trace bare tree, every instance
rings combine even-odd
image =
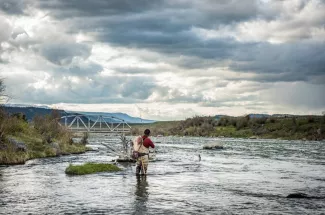
[[[0,105],[7,102],[9,98],[9,97],[6,93],[5,95],[5,91],[6,87],[4,83],[4,79],[2,78],[0,78]]]

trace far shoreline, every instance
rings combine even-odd
[[[235,139],[252,140],[271,140],[288,141],[292,141],[309,142],[325,142],[325,139],[321,140],[316,140],[298,139],[293,139],[273,138],[262,138],[260,137],[256,138],[238,137],[223,137],[215,136],[217,137],[209,136],[185,136],[169,135],[165,135],[167,136],[162,136],[156,137],[158,136],[151,136],[154,138],[174,137],[183,138],[203,138],[220,139]]]

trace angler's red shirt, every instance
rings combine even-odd
[[[143,137],[142,135],[143,141],[143,145],[147,148],[149,148],[150,145],[151,148],[155,148],[155,145],[154,144],[148,136],[144,135]]]

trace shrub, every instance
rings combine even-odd
[[[27,129],[28,129],[28,123],[24,120],[15,116],[10,116],[2,109],[0,109],[0,141],[3,142],[5,138],[5,136],[10,135],[12,135],[16,133],[22,132]]]
[[[307,119],[308,123],[314,123],[315,122],[315,118],[312,116],[308,116]]]
[[[229,122],[229,117],[223,116],[225,117],[222,117],[218,120],[217,125],[220,126],[227,126]]]
[[[201,126],[201,127],[203,130],[208,132],[214,130],[213,128],[214,128],[212,124],[207,122],[204,122]]]
[[[236,123],[236,129],[239,130],[243,128],[248,126],[248,122],[249,118],[245,117],[238,117]]]
[[[22,152],[18,152],[11,150],[3,150],[5,151],[0,151],[0,163],[1,165],[20,164],[24,164],[27,159],[28,158],[27,153]]]
[[[259,118],[251,118],[249,121],[249,122],[251,125],[260,124],[265,124],[267,120],[267,118],[266,117],[263,117]]]
[[[53,110],[55,111],[52,111],[51,115],[41,116],[35,116],[33,120],[33,124],[35,129],[39,131],[43,138],[43,142],[46,143],[51,143],[54,139],[58,139],[64,137],[64,138],[66,142],[70,142],[70,140],[72,137],[72,133],[64,127],[62,127],[59,123],[59,119],[60,119],[58,111]]]
[[[140,133],[140,129],[137,127],[132,127],[131,130],[131,135],[139,135]]]
[[[228,126],[229,125],[236,127],[237,120],[233,117],[232,116],[229,120]]]
[[[99,172],[114,172],[122,170],[118,167],[112,164],[103,164],[91,163],[87,163],[83,165],[74,165],[70,164],[66,169],[65,172],[66,174],[75,175],[81,175],[94,173]]]
[[[26,122],[27,122],[27,119],[25,114],[21,113],[15,113],[10,116],[13,117],[14,119],[14,117],[20,120],[22,120]]]

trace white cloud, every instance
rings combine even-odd
[[[163,1],[158,5],[145,1],[141,7],[126,5],[119,1],[113,2],[109,9],[94,2],[89,8],[89,2],[81,0],[79,4],[72,7],[65,1],[53,0],[51,4],[45,1],[29,1],[24,5],[21,0],[8,5],[8,1],[0,16],[0,28],[7,31],[0,31],[0,71],[6,82],[8,91],[13,97],[12,102],[23,103],[49,104],[73,110],[88,110],[125,112],[135,116],[140,114],[146,119],[180,119],[196,115],[205,115],[226,114],[239,115],[252,112],[275,113],[281,112],[318,113],[325,105],[322,96],[324,89],[324,73],[325,3],[318,0],[305,1],[301,0],[279,1],[233,1],[229,2],[203,1]]]
[[[7,41],[11,35],[12,31],[13,30],[11,25],[7,19],[0,14],[0,27],[2,30],[0,33],[0,43],[4,41]]]

